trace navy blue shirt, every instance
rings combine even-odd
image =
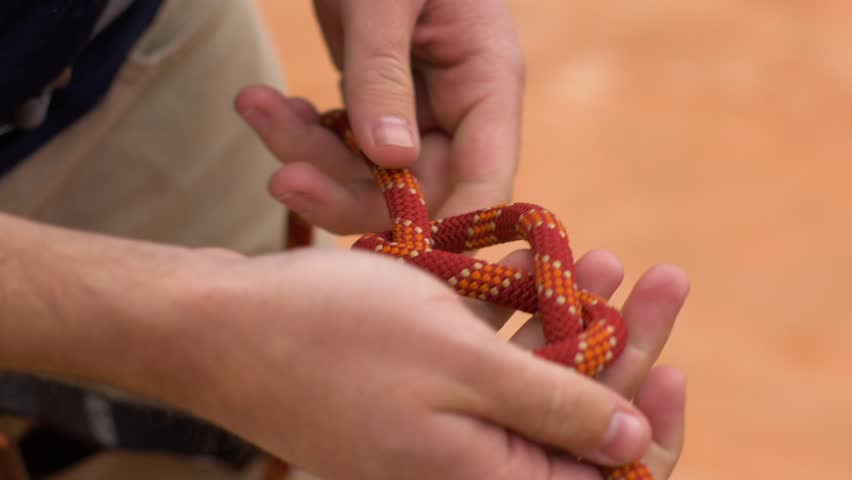
[[[46,119],[39,127],[31,130],[17,130],[0,136],[0,175],[6,173],[68,126],[93,109],[106,93],[135,43],[151,24],[164,0],[137,0],[118,18],[92,39],[94,28],[106,5],[108,0],[0,0],[0,124],[12,121],[16,109],[30,98],[36,97],[70,65],[73,69],[72,80],[68,86],[53,93]]]

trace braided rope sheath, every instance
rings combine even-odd
[[[351,150],[362,157],[370,167],[385,197],[393,225],[392,231],[362,236],[353,247],[393,256],[424,269],[445,281],[461,295],[532,313],[539,313],[547,345],[533,352],[539,356],[572,368],[590,377],[596,377],[620,355],[627,341],[627,326],[619,312],[598,295],[578,287],[575,281],[575,268],[566,231],[560,221],[550,212],[536,205],[521,203],[495,207],[431,222],[419,183],[408,169],[385,169],[370,162],[359,149],[344,111],[336,110],[322,115],[321,123],[339,136]],[[516,240],[526,240],[530,245],[534,255],[535,273],[529,273],[471,258],[463,252]],[[637,463],[619,468],[600,468],[607,480],[654,480],[646,465]]]

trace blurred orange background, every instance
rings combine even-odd
[[[514,198],[547,206],[560,216],[571,232],[575,253],[603,247],[622,256],[630,285],[653,263],[668,262],[683,266],[692,275],[693,291],[664,355],[663,362],[681,367],[689,375],[688,444],[674,478],[695,480],[741,478],[794,479],[818,477],[850,478],[848,460],[852,415],[850,288],[852,232],[852,22],[850,3],[837,0],[802,2],[755,0],[709,0],[606,3],[565,0],[511,1],[529,64],[522,157]],[[314,100],[320,108],[338,107],[337,76],[329,62],[308,1],[260,1],[280,49],[291,93]]]

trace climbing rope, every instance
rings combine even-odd
[[[363,158],[370,167],[386,200],[393,226],[391,231],[363,236],[354,244],[354,248],[369,250],[398,258],[434,274],[461,295],[539,315],[547,344],[534,352],[538,356],[572,368],[593,379],[615,361],[627,343],[627,326],[620,313],[600,296],[579,287],[575,280],[575,269],[567,233],[560,221],[548,210],[532,204],[518,203],[481,210],[431,222],[420,186],[410,170],[383,168],[369,161],[359,149],[344,110],[334,110],[321,116],[321,123],[343,140],[350,150]],[[531,245],[535,267],[533,273],[475,259],[463,252],[517,240],[525,240]],[[618,468],[600,468],[607,480],[654,480],[646,465],[636,463]]]

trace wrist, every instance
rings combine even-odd
[[[154,384],[161,369],[157,353],[157,340],[167,336],[171,327],[165,314],[179,303],[180,290],[173,287],[181,265],[190,254],[187,250],[70,231],[41,225],[0,215],[0,229],[8,234],[0,241],[0,346],[0,369],[87,380],[159,396]]]

